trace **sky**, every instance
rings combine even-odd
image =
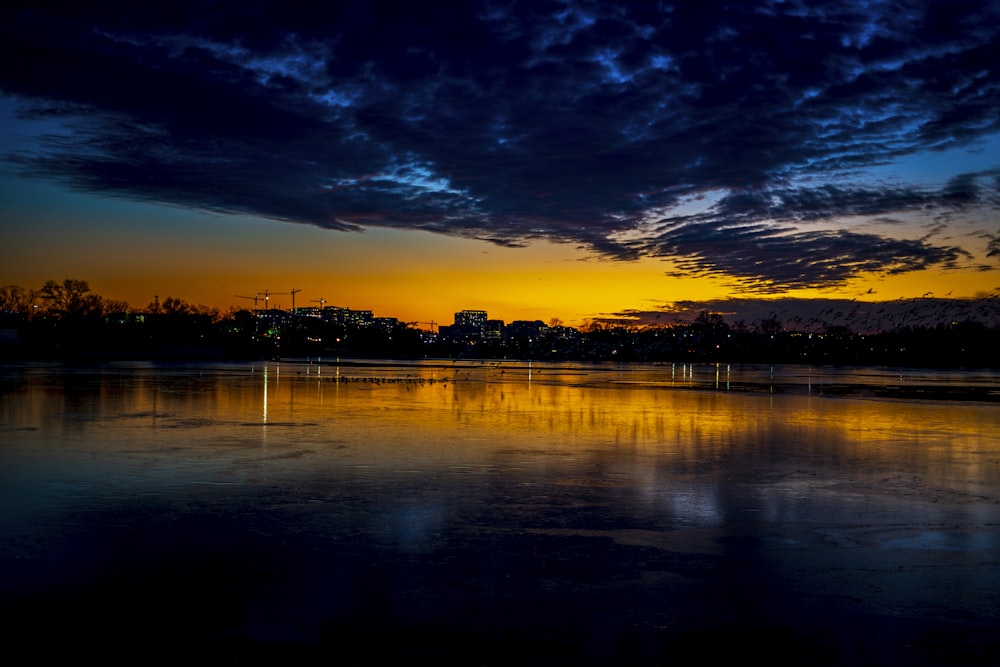
[[[141,307],[166,295],[219,308],[246,307],[265,290],[271,306],[312,305],[339,305],[414,322],[449,324],[460,309],[482,309],[503,320],[559,318],[567,324],[619,317],[642,319],[704,306],[727,313],[763,305],[982,299],[1000,291],[1000,2],[516,2],[407,3],[359,2],[13,2],[0,9],[0,283],[37,288],[47,279],[82,278],[99,294]]]

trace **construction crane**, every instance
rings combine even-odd
[[[289,294],[286,292],[274,292],[266,289],[259,292],[258,291],[258,295],[263,294],[265,303],[265,310],[269,310],[269,296],[273,294],[274,295],[278,295]]]
[[[295,294],[303,290],[293,288],[287,293],[291,295],[292,302],[291,303],[291,311],[293,315],[295,312]]]
[[[258,307],[259,294],[253,296],[233,295],[237,298],[249,299],[254,301],[254,311],[256,311]]]
[[[438,324],[434,321],[426,322],[413,321],[406,324],[411,325],[427,324],[431,327],[430,329],[431,333],[436,333],[434,327]]]
[[[324,304],[328,302],[326,301],[328,300],[320,298],[322,299],[311,300],[310,302],[315,302],[320,304],[320,309],[324,309]]]

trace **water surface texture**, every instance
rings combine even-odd
[[[789,664],[981,664],[1000,656],[1000,410],[996,373],[714,365],[594,365],[515,362],[362,362],[311,361],[229,364],[10,365],[0,368],[0,598],[11,642],[32,648],[61,645],[124,663],[138,655],[198,655],[240,664],[299,657],[346,665],[428,660],[458,664],[665,664],[693,654],[705,660],[737,652]]]

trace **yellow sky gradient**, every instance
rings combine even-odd
[[[653,310],[677,301],[748,297],[716,278],[671,278],[672,263],[663,260],[609,261],[568,244],[537,242],[525,248],[506,248],[483,241],[415,231],[370,229],[362,233],[346,233],[248,216],[213,214],[131,202],[100,200],[21,180],[20,200],[32,202],[21,210],[13,197],[3,207],[6,240],[0,252],[0,283],[38,289],[45,280],[86,279],[95,292],[142,309],[154,299],[170,296],[222,309],[253,306],[252,301],[235,296],[298,289],[295,305],[338,305],[413,322],[450,324],[459,309],[482,309],[504,321],[558,318],[571,327],[627,310]],[[931,291],[936,296],[971,297],[998,287],[991,273],[971,271],[922,271],[886,277],[864,276],[837,290],[802,290],[774,296],[856,298],[869,301],[916,297]],[[269,305],[289,309],[292,296],[273,294]],[[40,196],[52,199],[49,207],[39,207]]]

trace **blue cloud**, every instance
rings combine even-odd
[[[0,29],[0,90],[21,100],[25,119],[60,117],[63,129],[34,151],[15,150],[8,157],[24,170],[86,191],[220,211],[245,213],[348,231],[371,226],[425,229],[517,246],[539,238],[581,245],[614,260],[662,255],[693,275],[722,275],[748,291],[837,284],[863,272],[899,272],[971,261],[971,252],[952,243],[888,236],[863,223],[908,214],[934,215],[940,224],[974,211],[984,220],[996,219],[997,197],[982,167],[953,169],[950,181],[934,184],[885,181],[870,171],[916,155],[945,151],[1000,133],[999,3],[835,3],[767,2],[754,6],[708,3],[465,3],[403,6],[376,2],[307,7],[284,3],[181,2],[127,10],[15,2],[6,7]],[[684,204],[701,195],[713,198],[713,206],[687,214]],[[816,225],[847,217],[862,226],[838,231]]]

